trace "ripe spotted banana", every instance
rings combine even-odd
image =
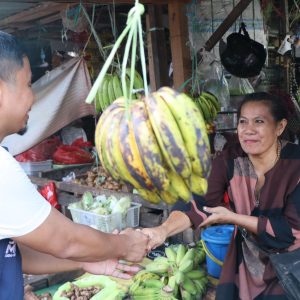
[[[184,140],[186,149],[187,149],[192,166],[193,172],[203,177],[207,177],[209,173],[211,161],[210,160],[210,147],[205,125],[205,123],[198,109],[192,100],[185,94],[179,94],[171,88],[165,87],[159,89],[157,93],[163,98],[175,118]]]
[[[168,108],[166,104],[157,93],[153,93],[146,97],[145,96],[145,101],[150,121],[156,137],[164,158],[168,166],[174,171],[184,178],[188,178],[191,173],[191,163],[180,131],[176,123],[175,119]]]
[[[135,140],[144,166],[155,188],[159,190],[167,190],[169,186],[169,180],[167,176],[167,172],[163,164],[163,160],[161,154],[160,149],[155,136],[148,117],[147,114],[144,102],[140,100],[135,102],[132,106],[131,111],[131,115]]]
[[[119,129],[120,148],[123,158],[128,170],[133,178],[139,183],[139,185],[146,189],[153,190],[154,186],[146,170],[141,157],[135,138],[133,130],[132,118],[125,113],[123,117],[119,126],[120,130]]]

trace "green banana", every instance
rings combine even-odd
[[[180,131],[177,125],[176,121],[165,102],[161,98],[158,93],[153,93],[144,98],[150,121],[159,145],[164,158],[168,166],[174,171],[184,178],[188,178],[191,173],[191,163]]]
[[[107,90],[108,94],[109,104],[110,104],[117,98],[114,93],[113,76],[114,75],[109,74],[108,77],[109,77]]]
[[[177,266],[179,266],[181,261],[183,258],[186,252],[186,248],[183,244],[179,244],[179,245],[177,249],[176,262]]]
[[[174,275],[175,276],[175,280],[176,284],[180,285],[181,284],[182,284],[185,278],[185,277],[184,273],[178,270],[177,270]]]
[[[144,166],[154,186],[159,190],[167,190],[169,186],[170,182],[168,178],[166,169],[164,167],[160,149],[155,136],[146,111],[145,105],[143,101],[136,101],[131,108],[131,115],[134,135],[139,152]]]
[[[184,275],[186,276],[193,280],[196,279],[200,279],[206,276],[206,272],[203,270],[192,270],[188,272]]]
[[[113,87],[115,98],[118,98],[123,96],[123,94],[121,86],[120,78],[119,78],[118,74],[114,74],[113,77],[112,81],[113,85]]]
[[[170,262],[174,262],[175,264],[176,260],[176,254],[174,250],[172,248],[168,247],[166,249],[165,247],[165,252],[166,256]]]
[[[194,248],[191,248],[187,250],[185,254],[180,263],[181,264],[185,263],[185,261],[192,260],[193,262],[195,255],[196,252]]]
[[[149,272],[145,270],[142,270],[140,271],[134,275],[133,280],[135,281],[139,280],[142,281],[148,279],[158,279],[160,278],[159,275]]]
[[[104,78],[101,89],[102,93],[101,102],[102,111],[104,111],[111,103],[109,97],[108,91],[108,87],[110,79],[109,80],[109,75],[106,75]]]
[[[180,263],[178,270],[179,268],[179,272],[180,271],[184,273],[186,273],[192,270],[194,265],[194,264],[192,259],[188,259],[190,260],[184,260],[184,261]]]
[[[186,276],[182,284],[183,289],[187,291],[192,295],[196,295],[197,291],[195,287],[195,285],[193,281],[187,277]]]
[[[181,296],[182,300],[192,300],[194,299],[191,294],[187,291],[183,289],[181,289]]]
[[[217,112],[219,112],[221,110],[221,106],[218,100],[214,95],[204,91],[201,93],[201,97],[202,96],[210,101],[214,106]]]
[[[207,177],[210,169],[210,146],[204,121],[195,103],[187,95],[182,93],[180,94],[168,87],[163,87],[158,90],[158,94],[164,99],[175,118],[184,140],[185,146],[188,152],[192,167],[193,172],[203,177]]]
[[[152,262],[148,264],[147,264],[145,268],[148,271],[157,274],[162,274],[167,273],[170,267],[170,264],[168,263],[158,263]]]
[[[143,281],[143,286],[147,288],[156,288],[160,289],[164,287],[164,283],[160,280],[156,279],[148,279]]]

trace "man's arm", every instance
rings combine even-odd
[[[75,270],[77,269],[81,269],[82,267],[81,263],[74,261],[66,259],[60,259],[48,254],[43,253],[39,252],[21,244],[18,244],[22,257],[22,265],[23,273],[28,274],[48,274]]]
[[[141,261],[146,252],[148,240],[147,236],[140,232],[131,229],[127,229],[118,235],[108,234],[94,229],[88,226],[73,223],[73,222],[55,209],[52,208],[50,214],[42,224],[30,233],[19,237],[14,238],[15,241],[33,249],[59,258],[85,262],[92,262],[109,259],[125,259],[131,261]]]

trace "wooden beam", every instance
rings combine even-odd
[[[185,12],[185,5],[183,1],[178,0],[174,0],[169,2],[168,6],[169,20],[170,38],[172,58],[173,72],[173,82],[174,88],[178,89],[191,75],[191,60],[190,51],[187,45],[189,40],[188,32],[187,19]]]
[[[220,40],[223,36],[237,19],[253,0],[241,0],[232,10],[229,14],[219,26],[205,44],[204,48],[208,51],[210,51]]]
[[[0,26],[6,26],[12,24],[16,22],[26,22],[41,18],[47,16],[48,16],[56,12],[66,9],[68,6],[68,4],[63,4],[48,2],[44,2],[46,3],[41,4],[29,9],[23,11],[14,15],[8,17],[2,20],[0,20]]]
[[[167,58],[166,43],[165,34],[163,26],[163,20],[162,5],[149,5],[147,9],[148,13],[146,17],[147,41],[147,46],[149,65],[149,73],[151,89],[155,91],[162,86],[169,85],[168,70]]]

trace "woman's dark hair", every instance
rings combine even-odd
[[[6,82],[10,82],[14,81],[15,77],[17,71],[23,67],[23,60],[25,53],[15,37],[7,33],[0,31],[0,79]]]
[[[278,97],[274,95],[264,92],[259,92],[255,93],[246,94],[240,105],[238,109],[237,114],[238,119],[240,118],[241,110],[243,106],[247,103],[252,102],[262,102],[268,106],[273,117],[276,122],[278,122],[282,120],[283,119],[288,119],[288,112],[284,102]]]

